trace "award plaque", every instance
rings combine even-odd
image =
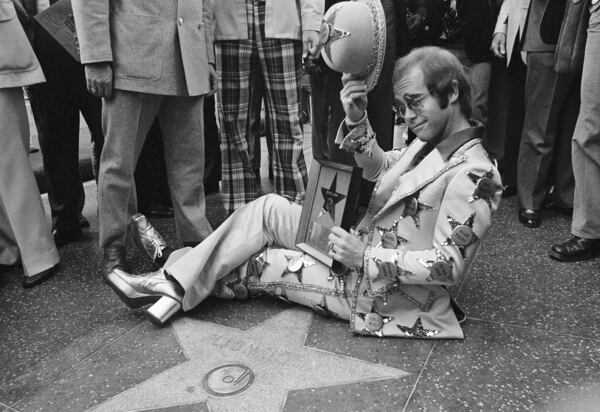
[[[296,239],[296,246],[300,249],[331,268],[334,272],[338,272],[342,265],[338,262],[333,260],[328,254],[328,237],[332,227],[338,226],[348,231],[355,220],[358,206],[358,201],[361,184],[362,169],[327,161],[313,160]]]

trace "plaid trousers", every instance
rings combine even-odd
[[[262,77],[265,90],[265,107],[267,112],[268,126],[273,138],[273,160],[274,192],[300,204],[303,199],[307,182],[307,173],[303,150],[303,133],[300,117],[300,107],[302,64],[302,43],[298,40],[264,38],[265,1],[246,0],[250,40],[215,41],[219,99],[219,112],[221,128],[222,172],[222,190],[225,207],[229,214],[240,207],[258,197],[257,179],[254,175],[249,147],[251,115],[257,111],[250,107],[252,90]]]

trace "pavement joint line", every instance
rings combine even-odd
[[[408,396],[405,404],[402,410],[402,412],[406,412],[409,405],[413,397],[414,392],[415,392],[418,385],[425,369],[426,369],[430,359],[436,346],[436,342],[433,342],[433,344],[429,352],[427,357],[424,362],[411,390]]]
[[[497,321],[467,316],[468,320],[491,323],[506,327],[511,327],[520,329],[529,330],[550,335],[554,335],[559,336],[573,338],[580,340],[584,340],[593,342],[600,343],[600,339],[577,335],[552,331],[524,326],[517,325],[509,323],[502,323]]]
[[[72,371],[80,365],[92,357],[96,354],[102,351],[111,345],[120,340],[131,333],[136,329],[142,326],[146,322],[145,318],[124,333],[106,343],[76,363],[64,372],[53,378],[52,378],[36,387],[31,391],[32,396],[35,392],[43,389]],[[28,396],[25,396],[8,407],[13,408],[25,400],[26,400]]]

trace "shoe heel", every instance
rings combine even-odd
[[[156,303],[146,310],[146,314],[152,323],[157,326],[161,327],[175,314],[181,309],[181,305],[178,301],[166,296],[162,296]]]

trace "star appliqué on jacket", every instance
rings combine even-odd
[[[397,326],[404,335],[408,337],[423,338],[430,338],[440,333],[440,330],[428,329],[423,328],[422,322],[420,317],[417,317],[415,324],[411,327],[409,327],[398,325]]]
[[[466,248],[470,245],[478,241],[479,237],[474,233],[473,228],[474,221],[476,214],[474,211],[466,220],[465,222],[461,223],[449,215],[447,217],[452,229],[450,236],[444,241],[443,245],[454,245],[458,247],[464,259],[465,256]]]
[[[417,229],[420,229],[420,212],[433,209],[433,207],[429,205],[419,202],[420,191],[404,199],[405,207],[400,218],[401,220],[407,217],[411,217]]]
[[[394,249],[400,245],[406,244],[410,241],[402,237],[397,234],[397,227],[399,223],[399,220],[395,220],[393,224],[390,228],[385,228],[381,226],[377,226],[377,229],[381,237],[380,241],[377,243],[376,247],[381,247],[389,249]]]
[[[471,181],[476,185],[475,189],[472,195],[469,197],[468,202],[471,203],[479,199],[483,199],[488,205],[491,210],[491,201],[492,199],[498,191],[502,190],[503,186],[496,183],[493,179],[494,175],[492,170],[490,168],[490,171],[480,175],[470,172],[466,172]]]

